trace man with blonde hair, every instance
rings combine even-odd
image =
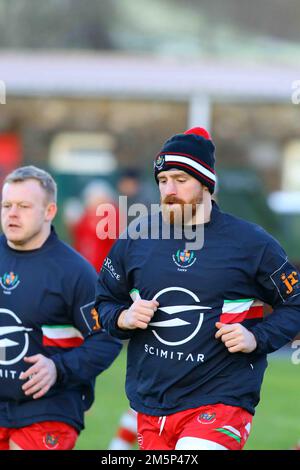
[[[120,351],[121,344],[101,330],[96,312],[92,310],[96,272],[83,258],[70,247],[58,239],[52,223],[57,211],[57,188],[54,180],[49,173],[33,166],[28,166],[17,169],[7,176],[4,182],[2,194],[1,222],[4,234],[0,238],[0,450],[69,450],[73,448],[79,433],[84,427],[84,411],[91,406],[94,398],[94,381],[96,376],[108,367]]]

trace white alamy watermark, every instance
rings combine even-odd
[[[294,365],[299,365],[300,363],[300,340],[296,340],[291,344],[291,348],[296,350],[292,353],[292,355],[291,360]]]
[[[0,104],[6,104],[6,86],[4,81],[0,80]]]
[[[292,92],[291,99],[292,103],[296,105],[300,104],[300,80],[294,80],[291,87],[293,91]]]
[[[119,234],[122,239],[130,239],[134,240],[141,239],[163,240],[174,239],[184,241],[186,250],[198,250],[203,247],[204,239],[204,204],[185,204],[181,208],[177,205],[176,209],[161,210],[160,204],[151,204],[150,208],[142,204],[133,204],[128,207],[126,196],[120,196],[118,210],[115,205],[108,203],[97,206],[96,215],[99,219],[96,228],[97,237],[102,240],[107,239],[117,239]],[[174,212],[176,216],[174,222]],[[197,223],[193,224],[196,219]]]

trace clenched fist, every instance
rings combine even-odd
[[[220,338],[227,348],[230,353],[234,353],[239,352],[249,353],[255,350],[257,346],[257,343],[254,335],[242,325],[240,323],[230,324],[224,324],[218,321],[215,326],[219,329],[215,335],[215,338]]]
[[[155,299],[150,301],[146,300],[140,299],[135,300],[131,306],[128,310],[124,310],[119,316],[117,324],[119,328],[123,330],[140,328],[141,329],[146,329],[154,314],[158,308],[159,304]]]

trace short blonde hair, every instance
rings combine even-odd
[[[12,183],[21,182],[31,179],[37,180],[46,193],[50,202],[57,202],[57,185],[54,179],[49,173],[44,170],[39,168],[32,165],[27,166],[23,166],[16,169],[5,177],[4,184],[8,183]]]

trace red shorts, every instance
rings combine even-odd
[[[78,435],[78,431],[74,428],[66,423],[53,421],[44,421],[20,428],[8,428],[0,427],[0,450],[9,450],[9,441],[12,441],[23,450],[71,450],[75,445]]]
[[[158,417],[138,413],[138,442],[141,450],[167,450],[208,449],[241,450],[244,446],[249,435],[252,421],[252,415],[244,409],[227,405],[219,404],[213,404],[187,410],[167,416]]]

